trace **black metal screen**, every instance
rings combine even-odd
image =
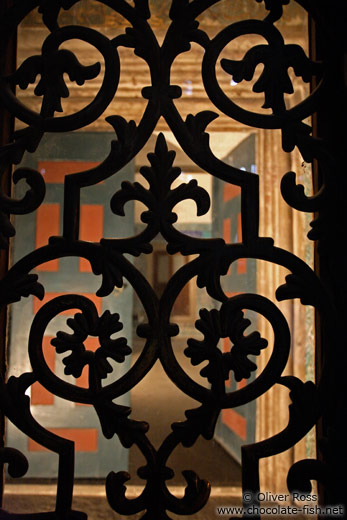
[[[325,142],[312,136],[312,129],[305,120],[315,112],[327,90],[335,65],[336,47],[328,26],[322,61],[313,61],[298,44],[286,44],[276,24],[290,0],[265,0],[266,18],[233,22],[212,38],[199,27],[198,16],[216,4],[216,0],[173,0],[169,12],[170,21],[164,40],[160,45],[150,25],[150,8],[147,0],[100,0],[127,20],[129,26],[123,34],[111,39],[90,27],[58,25],[60,11],[71,9],[80,0],[16,0],[1,19],[1,33],[10,40],[17,26],[37,7],[48,32],[41,54],[29,57],[12,73],[0,79],[0,100],[4,108],[24,125],[0,151],[1,174],[20,162],[25,152],[35,152],[45,133],[81,130],[101,116],[117,94],[121,63],[119,49],[126,46],[147,63],[151,82],[141,90],[147,104],[140,122],[127,121],[119,113],[107,118],[115,134],[108,156],[94,169],[65,176],[63,227],[62,236],[52,236],[47,245],[34,250],[12,265],[1,282],[1,305],[17,304],[30,295],[42,300],[46,290],[33,270],[46,261],[64,257],[81,257],[89,261],[94,274],[103,276],[97,296],[105,297],[125,283],[130,284],[143,305],[147,318],[137,329],[138,336],[145,339],[140,357],[124,376],[110,384],[102,384],[112,368],[108,358],[120,364],[132,352],[127,338],[121,337],[122,312],[99,314],[93,302],[79,294],[59,296],[41,307],[32,323],[27,346],[33,370],[0,383],[1,404],[4,415],[33,440],[59,455],[59,464],[56,509],[49,518],[87,518],[87,512],[71,511],[74,481],[74,443],[49,432],[32,417],[27,389],[36,382],[61,399],[93,405],[106,439],[117,435],[125,448],[136,445],[147,461],[140,471],[146,486],[135,500],[125,497],[127,472],[110,473],[106,477],[106,493],[111,509],[125,516],[143,512],[146,519],[170,518],[170,512],[184,516],[200,511],[209,499],[211,484],[193,471],[183,472],[187,483],[183,499],[173,495],[166,485],[173,472],[166,462],[177,446],[193,447],[199,435],[211,440],[220,411],[255,400],[277,383],[290,389],[289,425],[275,436],[242,448],[243,491],[251,492],[257,501],[260,459],[285,451],[303,438],[329,408],[325,397],[331,376],[328,359],[333,355],[337,327],[334,300],[312,269],[302,259],[276,246],[272,238],[259,236],[259,179],[256,174],[235,168],[217,158],[209,146],[208,125],[219,116],[214,111],[193,112],[183,120],[174,101],[182,96],[181,88],[169,80],[174,61],[194,43],[204,50],[201,70],[205,93],[220,112],[247,126],[264,129],[281,129],[283,150],[290,153],[296,146],[306,162],[318,164],[322,182],[318,191],[308,198],[293,171],[284,175],[281,185],[283,199],[296,210],[315,213],[309,237],[325,247],[328,232],[325,202],[332,187],[336,162]],[[199,216],[207,212],[211,203],[208,193],[193,180],[172,188],[181,171],[162,133],[149,157],[150,166],[142,166],[140,173],[148,183],[148,188],[136,182],[123,182],[120,190],[109,195],[112,212],[121,217],[128,201],[141,201],[146,207],[141,218],[145,226],[139,234],[122,239],[102,239],[98,244],[79,240],[80,191],[114,175],[138,154],[153,133],[160,117],[164,118],[182,149],[197,166],[212,176],[241,188],[242,242],[227,245],[222,238],[205,239],[188,236],[177,229],[174,207],[182,200],[193,199]],[[256,294],[239,294],[229,298],[222,289],[221,278],[239,258],[252,258],[275,263],[291,272],[275,294],[278,300],[299,298],[303,305],[312,305],[320,315],[323,336],[332,338],[317,384],[282,375],[290,355],[291,339],[288,323],[275,302]],[[113,402],[144,379],[158,359],[170,379],[185,393],[198,402],[197,407],[186,411],[186,421],[172,424],[172,430],[157,450],[147,437],[148,423],[131,419],[131,409]],[[189,339],[184,353],[193,365],[206,364],[200,373],[210,385],[200,386],[180,367],[172,347],[172,338],[178,334],[178,326],[169,319],[179,293],[193,277],[217,304],[214,310],[201,309],[196,325],[202,340]],[[167,244],[167,254],[196,255],[173,275],[160,298],[128,257],[151,254],[153,241],[159,232]],[[38,171],[21,167],[13,170],[13,182],[26,181],[29,189],[20,201],[1,194],[0,243],[4,249],[15,232],[9,216],[34,212],[45,197],[45,180]],[[58,377],[46,364],[41,341],[50,322],[66,309],[80,309],[68,322],[71,333],[57,331],[51,347],[64,354],[65,373],[78,377],[85,366],[89,367],[89,388],[82,389]],[[251,81],[258,63],[265,66],[253,89],[264,94],[265,114],[244,109],[221,89],[215,70],[218,63],[235,83]],[[224,383],[230,376],[249,379],[257,367],[249,357],[256,359],[269,342],[256,331],[247,335],[245,309],[262,316],[271,324],[274,334],[273,350],[266,366],[246,387],[230,392]],[[309,493],[311,478],[327,484],[329,477],[326,462],[304,459],[290,467],[287,482],[288,489]],[[86,107],[72,114],[62,115],[61,100],[69,94],[64,74],[79,85],[103,74],[98,93]],[[83,66],[71,51],[60,47],[74,38],[94,46],[104,58],[104,66]],[[242,60],[219,59],[224,48],[237,37],[258,34],[267,42],[250,48]],[[283,96],[294,89],[287,70],[292,67],[296,76],[315,85],[306,99],[288,109]],[[9,473],[16,478],[25,475],[28,461],[15,447],[1,449],[2,461],[9,464]],[[39,113],[19,101],[14,90],[33,83],[42,103]],[[298,2],[324,29],[327,21],[314,2],[302,0]],[[99,346],[94,353],[85,348],[84,341],[90,336],[98,338]],[[231,339],[231,350],[223,353],[218,346],[221,338]],[[253,510],[244,516],[259,518]]]

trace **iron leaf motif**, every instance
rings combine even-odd
[[[186,126],[194,139],[198,142],[202,142],[206,148],[209,148],[209,141],[210,137],[208,133],[205,131],[208,125],[217,118],[218,118],[218,114],[212,111],[206,111],[208,110],[200,112],[196,115],[188,114],[185,122]]]
[[[12,142],[0,148],[0,159],[3,167],[7,165],[14,164],[19,164],[21,161],[26,150],[32,154],[37,148],[39,144],[43,134],[43,132],[39,130],[34,127],[27,127],[25,128],[14,132],[14,137]]]
[[[201,435],[206,439],[211,439],[214,434],[215,428],[220,411],[217,404],[214,400],[214,404],[202,404],[199,408],[191,409],[185,411],[186,421],[182,422],[173,423],[172,426],[173,431],[177,434],[183,446],[188,447],[193,446],[199,436]]]
[[[105,119],[114,129],[118,140],[112,141],[112,151],[121,154],[129,153],[133,145],[136,135],[137,129],[135,121],[131,120],[128,123],[122,116],[110,116]]]
[[[9,241],[9,238],[14,236],[15,234],[15,229],[11,223],[7,215],[1,211],[0,212],[0,249],[6,249],[8,245]]]
[[[6,278],[0,281],[1,291],[1,295],[0,301],[7,304],[16,302],[20,301],[21,297],[27,297],[30,295],[34,295],[41,300],[43,299],[44,295],[44,288],[38,281],[38,275],[34,274],[21,274],[23,275],[16,276],[15,280],[8,278],[7,280]]]
[[[111,401],[109,402],[100,402],[97,400],[94,406],[96,412],[99,418],[103,433],[107,439],[111,439],[116,434],[118,435],[121,442],[124,447],[129,448],[132,446],[135,441],[136,436],[141,432],[146,432],[148,429],[148,424],[144,422],[127,419],[131,412],[131,408],[117,404]]]
[[[57,20],[61,8],[67,10],[78,2],[80,0],[41,0],[40,3],[39,11],[42,15],[43,21],[49,30],[53,31],[58,28],[58,24]]]
[[[121,46],[134,49],[134,54],[145,60],[148,60],[151,51],[147,46],[147,42],[143,38],[142,32],[135,28],[131,27],[127,27],[124,33],[117,36],[111,41],[115,48]]]
[[[97,296],[102,297],[108,296],[113,291],[115,286],[119,288],[123,287],[123,276],[118,266],[120,254],[106,247],[102,247],[98,256],[92,260],[92,267],[94,274],[102,274],[102,283],[96,294]]]
[[[270,11],[265,20],[271,23],[273,23],[281,18],[283,11],[283,5],[288,5],[290,1],[291,0],[265,0],[265,9],[269,11]],[[255,0],[259,3],[260,3],[264,0]]]
[[[282,44],[275,45],[257,45],[249,50],[241,61],[225,59],[221,59],[221,65],[224,71],[230,74],[235,82],[238,83],[244,80],[249,81],[254,77],[256,67],[261,63],[265,66],[260,76],[253,86],[253,91],[257,93],[265,92],[265,101],[262,108],[271,108],[274,113],[285,110],[284,93],[291,94],[295,91],[288,73],[289,67],[293,67],[296,76],[301,77],[305,82],[309,82],[313,76],[319,72],[321,65],[309,59],[303,50],[299,45],[293,44],[286,45]]]
[[[320,295],[315,287],[309,284],[307,280],[294,274],[290,274],[285,277],[285,283],[278,287],[276,291],[276,298],[280,301],[290,299],[299,298],[303,305],[317,305],[320,299]]]
[[[37,55],[27,58],[21,65],[14,74],[8,77],[8,80],[22,89],[26,89],[30,83],[35,83],[37,75],[41,75],[41,78],[34,90],[36,96],[43,96],[42,113],[51,115],[55,112],[62,112],[61,99],[69,96],[69,91],[63,76],[66,72],[71,80],[75,82],[79,85],[83,85],[85,81],[96,78],[101,70],[99,62],[89,66],[83,66],[78,60],[73,52],[63,49]]]

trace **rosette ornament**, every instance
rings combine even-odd
[[[221,380],[229,380],[231,370],[236,380],[248,379],[258,366],[247,356],[258,356],[268,344],[267,340],[261,337],[258,331],[254,331],[247,335],[243,334],[251,324],[250,320],[244,317],[243,311],[232,309],[227,302],[222,305],[220,310],[214,309],[210,310],[204,309],[200,310],[200,319],[196,321],[196,328],[203,334],[204,339],[200,341],[192,338],[188,339],[188,346],[185,350],[186,356],[190,358],[192,365],[198,365],[208,360],[208,364],[200,371],[201,376],[206,377],[213,387],[218,387]],[[218,346],[219,340],[223,338],[229,338],[232,344],[231,350],[223,353]]]
[[[106,310],[97,320],[95,325],[90,323],[84,314],[80,313],[76,313],[73,318],[67,319],[67,324],[73,331],[73,335],[62,331],[58,331],[56,337],[50,342],[55,348],[57,353],[61,354],[70,351],[72,352],[62,360],[65,366],[65,375],[72,375],[76,378],[80,376],[84,367],[89,364],[89,382],[93,374],[99,380],[104,379],[114,370],[108,359],[109,357],[118,363],[124,362],[126,356],[130,354],[132,350],[127,344],[127,339],[123,337],[112,339],[111,336],[121,330],[123,326],[119,319],[119,314]],[[99,338],[100,346],[95,352],[86,349],[84,343],[88,336],[95,336]]]

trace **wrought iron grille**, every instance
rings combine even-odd
[[[69,256],[87,258],[94,274],[103,276],[97,295],[103,298],[126,282],[132,286],[147,313],[147,322],[138,327],[137,333],[146,343],[136,364],[121,378],[107,386],[102,383],[112,368],[107,359],[120,363],[132,352],[126,338],[112,336],[122,328],[121,315],[107,312],[100,316],[93,302],[79,294],[59,296],[41,307],[32,322],[28,344],[32,371],[1,381],[1,407],[6,417],[33,440],[59,455],[58,487],[55,512],[46,514],[53,519],[87,518],[87,513],[72,511],[74,476],[74,443],[47,431],[32,417],[27,389],[36,382],[61,399],[93,405],[106,439],[117,435],[125,448],[136,445],[147,461],[140,474],[147,484],[136,500],[125,497],[127,472],[110,473],[106,478],[106,493],[111,508],[124,516],[144,512],[143,519],[169,518],[170,512],[180,515],[194,514],[203,508],[210,496],[210,483],[189,470],[184,473],[187,483],[184,498],[177,498],[166,487],[172,473],[166,462],[177,446],[192,447],[200,435],[211,440],[220,411],[257,399],[276,383],[289,388],[291,399],[288,426],[274,437],[242,448],[243,490],[259,492],[259,460],[284,451],[304,437],[327,410],[325,395],[329,379],[329,351],[317,384],[282,375],[290,353],[291,338],[287,321],[275,303],[256,294],[225,295],[220,279],[239,258],[255,258],[283,266],[291,272],[276,292],[277,300],[299,298],[303,305],[313,305],[321,317],[324,336],[334,338],[337,327],[334,300],[309,266],[293,254],[276,246],[272,238],[259,236],[259,195],[258,176],[218,160],[209,146],[208,125],[219,115],[210,111],[189,114],[183,121],[174,101],[181,96],[181,87],[171,84],[170,73],[175,60],[194,42],[203,48],[202,77],[207,96],[223,114],[254,128],[281,129],[283,149],[288,152],[297,147],[306,162],[318,162],[323,181],[322,187],[309,198],[291,171],[282,178],[282,196],[293,209],[317,214],[308,238],[326,243],[326,202],[332,182],[329,174],[337,165],[326,143],[313,137],[311,127],[303,121],[315,112],[333,72],[335,46],[328,31],[325,58],[320,62],[311,60],[299,45],[286,45],[276,24],[290,0],[265,0],[266,19],[233,22],[211,39],[195,19],[218,0],[172,0],[169,15],[171,21],[161,46],[151,29],[148,0],[101,0],[127,20],[130,28],[113,40],[88,27],[59,25],[59,12],[70,9],[80,0],[15,0],[1,19],[1,32],[9,41],[21,21],[37,7],[49,32],[42,46],[42,53],[26,59],[16,71],[1,78],[0,97],[3,107],[25,124],[0,151],[1,174],[20,162],[25,152],[35,152],[45,133],[80,130],[99,118],[117,94],[120,71],[119,48],[129,47],[148,64],[152,84],[141,90],[147,105],[139,125],[116,114],[107,119],[116,134],[108,155],[98,168],[65,176],[63,236],[52,236],[48,244],[31,252],[12,265],[1,281],[1,304],[6,306],[29,296],[42,299],[46,290],[32,270],[50,260]],[[199,216],[209,211],[209,194],[194,181],[172,188],[181,171],[162,133],[141,172],[150,187],[126,181],[110,200],[112,211],[122,217],[127,201],[140,201],[148,208],[141,214],[145,229],[137,235],[122,239],[102,239],[98,244],[79,240],[80,190],[114,175],[138,154],[152,134],[160,117],[164,118],[185,153],[206,173],[241,188],[242,214],[242,243],[226,244],[222,238],[206,239],[190,237],[177,230],[174,206],[187,198],[195,201]],[[185,393],[201,404],[186,412],[186,421],[172,425],[172,431],[157,450],[147,437],[148,423],[130,419],[131,409],[114,403],[115,399],[129,391],[145,377],[159,359],[168,377]],[[175,357],[171,341],[179,329],[169,318],[180,291],[193,277],[220,306],[212,311],[202,309],[196,326],[204,338],[200,341],[189,339],[185,354],[194,366],[207,361],[202,373],[210,387],[201,386],[187,375]],[[264,94],[264,108],[270,108],[273,113],[255,113],[242,108],[223,91],[216,76],[216,65],[225,46],[241,35],[261,35],[268,44],[253,46],[241,61],[222,60],[221,65],[236,83],[251,80],[259,62],[265,67],[253,89]],[[80,85],[102,73],[99,65],[83,67],[72,52],[59,47],[75,38],[94,46],[106,62],[98,94],[86,107],[70,115],[56,115],[62,110],[61,99],[68,95],[64,73]],[[173,275],[160,298],[128,257],[149,254],[158,232],[165,238],[168,254],[197,255]],[[14,184],[24,179],[30,188],[20,201],[1,194],[0,236],[3,249],[16,232],[8,216],[35,212],[45,197],[45,181],[38,171],[20,167],[12,172]],[[66,372],[78,377],[85,366],[89,366],[89,387],[84,390],[59,378],[47,365],[42,348],[43,335],[50,322],[60,313],[71,308],[80,310],[69,322],[73,334],[58,331],[51,344],[57,352],[65,353]],[[246,386],[230,393],[224,384],[229,376],[249,378],[256,367],[247,356],[260,354],[268,342],[257,333],[245,335],[244,309],[252,310],[270,322],[274,332],[273,351],[265,368]],[[310,490],[310,479],[328,482],[326,461],[303,460],[292,465],[287,478],[288,490]],[[296,75],[317,85],[302,103],[287,109],[283,96],[294,89],[287,71],[292,66]],[[12,476],[20,477],[26,474],[27,460],[17,449],[1,448],[1,458]],[[39,78],[34,93],[43,100],[39,114],[21,103],[15,95],[16,85],[25,88]],[[299,4],[324,27],[325,19],[313,1],[299,0]],[[98,337],[99,347],[93,354],[83,346],[88,336]],[[223,354],[218,347],[219,339],[228,337],[233,341],[231,351]]]

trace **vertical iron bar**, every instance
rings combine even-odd
[[[0,33],[0,74],[10,74],[16,70],[17,31],[14,31],[9,40],[6,35]],[[0,311],[0,366],[1,376],[5,379],[7,362],[6,351],[7,327],[7,308],[4,306]],[[0,147],[11,141],[14,129],[14,117],[5,109],[0,106]],[[2,192],[10,197],[11,191],[11,167],[6,169],[2,178]],[[8,269],[9,252],[8,248],[0,251],[0,278],[3,278]],[[2,412],[0,418],[0,447],[4,447],[5,426],[5,422]],[[0,17],[12,4],[14,0],[0,0]],[[1,464],[0,469],[0,507],[2,506],[3,488],[4,483],[3,468]]]
[[[326,395],[326,403],[334,403],[333,409],[326,409],[317,425],[317,455],[329,468],[330,481],[328,485],[318,485],[322,502],[328,505],[335,504],[347,506],[346,489],[346,480],[338,476],[347,465],[347,451],[344,440],[345,436],[344,420],[347,414],[346,405],[346,397],[347,393],[346,380],[340,368],[346,366],[347,358],[342,328],[347,319],[347,310],[345,301],[347,274],[344,248],[347,240],[346,232],[345,197],[347,187],[345,165],[346,133],[345,129],[346,113],[346,55],[343,51],[342,36],[344,32],[338,9],[332,9],[321,1],[319,7],[321,17],[326,15],[330,22],[330,27],[335,27],[334,39],[337,40],[335,44],[336,75],[330,80],[330,88],[322,100],[317,112],[312,118],[314,136],[325,140],[337,166],[330,171],[329,194],[326,201],[329,233],[329,239],[322,244],[315,244],[315,271],[332,295],[339,313],[338,321],[342,326],[334,333],[337,349],[335,355],[330,360],[331,366],[329,374],[330,384],[330,395]],[[316,377],[320,378],[326,352],[332,347],[334,338],[328,337],[324,330],[324,325],[317,312],[316,319]],[[310,18],[310,54],[312,60],[322,60],[325,56],[325,48],[326,34]],[[315,162],[313,166],[313,183],[316,192],[322,184],[322,173]],[[313,79],[312,88],[316,87]]]

